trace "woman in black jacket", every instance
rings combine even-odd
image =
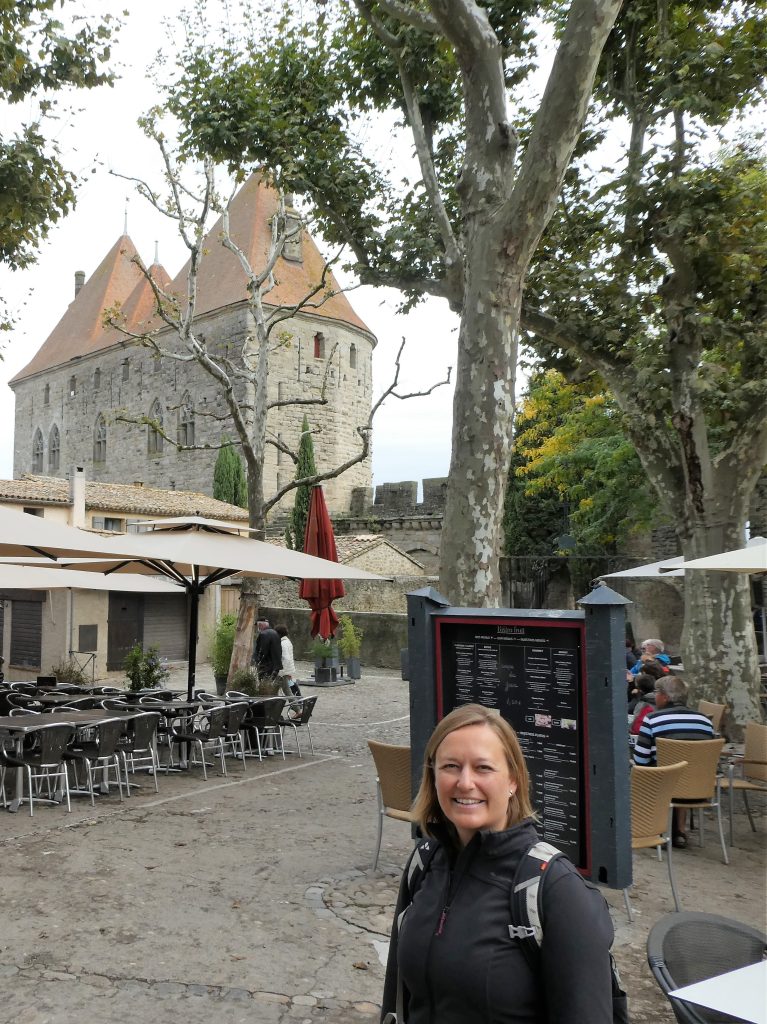
[[[533,827],[527,768],[515,732],[503,718],[480,705],[467,705],[453,711],[438,724],[426,748],[423,778],[413,807],[423,833],[438,843],[411,899],[406,869],[394,918],[381,1020],[395,1021],[398,981],[402,986],[404,1024],[612,1024],[610,949],[614,931],[606,904],[600,892],[583,880],[571,862],[561,856],[551,861],[542,890],[543,938],[538,969],[532,968],[518,940],[510,935],[510,889],[520,861],[540,838]]]

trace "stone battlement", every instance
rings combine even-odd
[[[379,485],[374,489],[370,487],[354,487],[351,492],[349,513],[351,517],[372,515],[381,517],[392,516],[398,517],[407,516],[441,515],[444,511],[447,477],[423,478],[423,501],[417,502],[418,481],[387,482]]]

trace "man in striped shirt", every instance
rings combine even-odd
[[[668,674],[658,679],[655,686],[656,710],[649,712],[643,720],[634,749],[634,760],[636,764],[645,766],[656,765],[656,738],[689,740],[703,740],[715,738],[711,720],[701,713],[690,709],[685,705],[688,689],[682,678]],[[675,808],[672,842],[675,847],[683,848],[688,844],[684,833],[685,807]]]

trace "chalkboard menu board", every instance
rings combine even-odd
[[[496,709],[516,730],[530,771],[532,803],[539,816],[543,838],[565,852],[579,868],[590,872],[588,841],[587,737],[583,621],[492,618],[435,617],[437,712],[439,719],[461,704],[476,703]]]

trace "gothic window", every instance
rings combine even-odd
[[[148,454],[155,454],[161,453],[163,449],[163,436],[160,429],[163,425],[163,420],[162,407],[159,400],[155,400],[150,410],[149,417],[152,422],[148,426]]]
[[[325,358],[325,336],[320,332],[314,336],[314,358]]]
[[[349,367],[354,370],[357,366],[357,353],[356,346],[351,343],[349,353]]]
[[[70,398],[75,397],[77,392],[77,383],[76,376],[74,375],[70,377],[69,384],[69,394]]]
[[[44,390],[44,395],[43,399],[44,405],[48,405],[50,402],[50,385],[46,383]]]
[[[32,473],[43,473],[43,464],[44,444],[41,430],[38,428],[34,435],[32,449]]]
[[[93,384],[94,390],[99,390],[101,385],[101,372],[100,368],[96,368],[93,375]]]
[[[96,421],[94,429],[93,457],[94,463],[104,463],[106,460],[107,446],[107,427],[103,414],[99,414]]]
[[[128,381],[130,374],[129,360],[127,358],[122,361],[122,381]]]
[[[187,446],[195,445],[195,429],[194,414],[189,393],[187,392],[182,399],[181,405],[179,411],[179,419],[178,440],[179,444]]]
[[[51,430],[49,437],[49,442],[48,465],[49,473],[54,474],[59,471],[60,463],[60,433],[58,428],[55,424]]]

